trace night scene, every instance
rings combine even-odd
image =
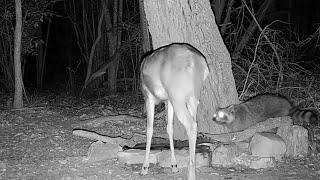
[[[183,180],[314,180],[320,178],[320,1],[312,0],[158,0],[0,0],[0,179],[9,180],[159,180]]]

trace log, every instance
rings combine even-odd
[[[126,139],[119,137],[113,138],[115,137],[110,137],[98,134],[98,133],[85,130],[73,130],[73,135],[74,135],[87,138],[94,140],[103,141],[101,142],[115,144],[120,144],[127,140]]]
[[[72,128],[90,127],[101,127],[103,124],[104,123],[108,121],[117,121],[117,122],[126,120],[133,121],[143,121],[144,119],[145,118],[134,117],[136,116],[124,115],[118,115],[116,116],[104,116],[96,118],[85,120],[71,125]]]
[[[285,117],[271,118],[257,124],[248,128],[248,129],[242,131],[230,133],[216,134],[204,133],[198,132],[209,138],[213,139],[217,141],[229,143],[232,142],[238,142],[246,140],[250,138],[257,132],[265,132],[278,127],[292,124],[292,119],[287,116]]]

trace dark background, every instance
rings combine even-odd
[[[74,70],[75,80],[73,88],[78,92],[75,95],[79,94],[79,90],[83,85],[86,73],[86,64],[82,57],[81,52],[77,43],[77,39],[70,16],[75,15],[80,17],[83,10],[82,1],[62,1],[44,1],[50,4],[39,10],[43,11],[41,22],[38,22],[42,32],[40,37],[35,38],[35,34],[30,27],[24,29],[24,36],[30,36],[32,40],[28,43],[23,44],[24,48],[36,39],[40,39],[44,42],[48,34],[43,82],[43,86],[40,89],[36,84],[36,62],[37,52],[31,48],[23,53],[23,61],[24,83],[28,92],[47,90],[62,91],[74,91],[67,87],[70,82],[68,78],[68,68]],[[267,35],[276,43],[289,45],[278,50],[282,52],[286,51],[291,51],[290,57],[283,55],[283,61],[297,64],[301,67],[300,71],[304,76],[307,71],[309,76],[316,77],[318,76],[320,62],[318,43],[320,15],[320,2],[316,0],[309,0],[305,1],[297,0],[285,0],[279,1],[273,0],[268,7],[267,11],[260,22],[261,27],[263,28],[272,23],[270,27],[271,33]],[[133,76],[134,73],[138,74],[139,68],[133,68],[131,61],[134,61],[136,65],[140,65],[141,57],[144,53],[141,48],[142,38],[141,39],[139,4],[137,0],[123,0],[123,17],[122,22],[118,26],[122,28],[122,43],[128,42],[130,38],[135,38],[135,41],[130,40],[130,48],[122,48],[120,51],[121,56],[118,74],[119,78],[125,78],[123,74],[138,81],[138,76]],[[235,50],[242,36],[252,21],[252,18],[244,6],[242,1],[237,1],[233,4],[230,22],[226,31],[222,36],[231,54],[237,87],[240,88],[243,79],[245,75],[238,76],[237,73],[241,73],[237,67],[241,67],[247,71],[250,63],[245,63],[244,59],[249,60],[253,58],[253,51],[250,51],[255,48],[260,31],[256,29],[245,49],[240,52],[240,56],[234,57]],[[86,11],[94,15],[88,19],[98,22],[99,8],[99,1],[89,1],[86,1]],[[2,1],[2,19],[9,19],[5,15],[6,10],[14,13],[13,3],[9,1]],[[258,11],[265,1],[264,0],[254,1],[246,1],[254,14],[255,12],[258,17]],[[117,87],[117,91],[131,91],[138,90],[132,85],[124,85],[118,82]],[[12,92],[12,86],[5,86],[9,81],[6,77],[1,80],[1,91],[6,92]],[[104,79],[93,85],[88,86],[87,90],[100,88],[106,88],[106,80]],[[28,4],[24,3],[23,11],[36,11],[35,4]],[[112,15],[113,12],[113,2],[109,2],[108,7]],[[75,9],[73,13],[69,7],[70,2],[74,3]],[[106,46],[105,55],[107,62],[110,55],[107,51],[108,46]],[[211,1],[212,9],[217,5],[215,1]],[[265,50],[268,55],[268,47],[264,46],[260,48]],[[132,37],[133,32],[137,32],[138,36]],[[226,8],[222,14],[222,20],[226,13]],[[258,55],[264,61],[263,54]],[[136,50],[132,51],[133,43]],[[218,24],[221,29],[223,24]],[[30,20],[31,19],[36,17],[29,16]],[[37,3],[42,1],[31,1]],[[136,58],[129,58],[129,55]],[[0,73],[4,73],[3,68]],[[98,8],[91,8],[94,6]],[[130,29],[129,26],[134,28]]]

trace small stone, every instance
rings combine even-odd
[[[175,150],[175,155],[177,162],[178,169],[188,167],[189,163],[189,150],[183,149],[181,150]],[[171,151],[169,150],[165,150],[158,154],[158,162],[161,167],[171,167]],[[209,166],[209,153],[203,152],[205,153],[196,153],[196,168]]]
[[[251,162],[250,166],[249,167],[253,169],[259,169],[270,168],[275,166],[274,159],[275,158],[267,157],[265,158],[261,158],[257,160]]]
[[[67,164],[67,160],[59,160],[59,163],[64,165]]]
[[[145,150],[131,149],[121,152],[118,152],[117,157],[119,162],[124,163],[129,165],[134,164],[139,164],[143,163],[145,156]],[[158,163],[157,156],[157,155],[162,152],[158,150],[153,150],[155,151],[150,151],[149,162],[153,164],[154,164]]]
[[[260,159],[260,157],[252,155],[249,155],[245,153],[242,153],[242,154],[234,159],[236,163],[237,164],[245,167],[249,167],[252,161],[256,161],[256,160]]]

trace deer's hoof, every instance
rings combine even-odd
[[[172,171],[174,173],[178,172],[177,164],[173,165],[171,165]]]
[[[148,174],[148,167],[143,166],[141,171],[141,175],[145,175]]]

